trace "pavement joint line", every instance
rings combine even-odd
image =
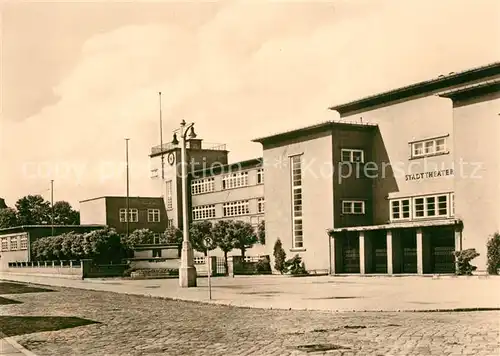
[[[336,313],[336,314],[357,312],[360,313],[446,313],[470,312],[485,311],[500,311],[500,307],[480,308],[482,307],[460,308],[415,309],[380,310],[371,310],[367,309],[359,310],[334,310],[328,311],[321,309],[303,309],[284,307],[261,307],[235,304],[230,301],[218,300],[214,299],[210,300],[190,299],[179,297],[163,296],[137,292],[127,292],[109,291],[93,288],[81,288],[69,286],[60,286],[56,285],[27,282],[15,281],[17,283],[29,284],[31,285],[49,287],[66,288],[80,290],[90,290],[99,292],[130,295],[134,296],[158,299],[187,302],[187,303],[224,306],[235,308],[268,310],[301,311],[310,311],[330,313]],[[0,279],[0,281],[8,281],[12,282],[12,280]]]
[[[35,354],[31,351],[25,348],[12,338],[7,336],[0,331],[0,339],[4,340],[21,353],[26,356],[38,356]]]

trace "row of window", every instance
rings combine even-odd
[[[302,155],[296,155],[290,157],[290,163],[292,187],[291,193],[292,195],[292,212],[293,222],[292,226],[293,248],[303,248],[303,237],[302,214]]]
[[[19,235],[3,237],[0,238],[0,251],[6,251],[27,250],[28,248],[28,236],[24,234],[24,235],[19,236]]]
[[[395,199],[390,201],[391,207],[391,220],[395,221],[438,217],[450,217],[454,216],[454,193],[447,193],[445,194],[423,196],[400,199]]]
[[[230,217],[246,215],[250,214],[249,200],[242,200],[238,201],[228,202],[223,204],[223,217]],[[214,204],[208,205],[196,206],[192,208],[192,216],[193,220],[202,220],[207,219],[216,218],[216,209]],[[259,198],[257,201],[257,213],[265,213],[265,203],[264,198]]]
[[[230,173],[223,176],[222,179],[222,189],[224,190],[231,189],[248,186],[249,184],[248,175],[248,171],[242,171],[240,172]],[[215,177],[208,177],[206,178],[196,179],[191,182],[191,191],[192,195],[207,193],[215,191]],[[264,184],[264,169],[257,169],[257,184]]]
[[[160,222],[160,209],[148,209],[147,212],[147,216],[148,222]],[[138,218],[139,214],[138,213],[138,209],[134,208],[130,208],[128,216],[129,222],[138,222]],[[127,222],[127,208],[123,208],[119,210],[119,218],[120,222]]]

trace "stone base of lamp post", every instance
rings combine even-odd
[[[195,266],[194,268],[193,250],[189,241],[184,241],[183,243],[181,255],[181,264],[179,270],[179,283],[180,287],[197,287],[197,274]]]

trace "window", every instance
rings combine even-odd
[[[127,221],[126,214],[126,209],[120,209],[119,213],[120,221],[121,222],[125,222]]]
[[[28,239],[27,235],[21,235],[20,240],[20,249],[23,250],[27,250],[28,248]]]
[[[410,219],[411,215],[410,208],[410,199],[396,199],[398,200],[393,200],[390,202],[391,206],[391,220]]]
[[[198,220],[211,218],[215,218],[215,205],[202,205],[204,206],[199,206],[193,207],[192,214],[193,212],[193,220]]]
[[[259,198],[258,201],[258,212],[260,213],[264,213],[265,211],[265,202],[264,198]]]
[[[224,203],[223,206],[223,216],[226,217],[244,215],[249,214],[249,201],[247,200],[242,200],[244,201],[239,201]]]
[[[11,236],[10,239],[10,249],[11,251],[19,249],[18,248],[18,236]]]
[[[342,204],[342,213],[345,214],[364,214],[365,212],[365,202],[363,201],[343,201]]]
[[[6,237],[2,237],[1,240],[1,250],[3,251],[7,251],[9,250],[8,245],[8,238]]]
[[[356,162],[363,163],[364,161],[364,151],[359,149],[342,149],[341,152],[341,160],[344,162]]]
[[[263,169],[259,169],[257,172],[257,184],[263,184],[264,182],[264,171]]]
[[[191,186],[192,193],[193,195],[205,193],[209,192],[213,192],[215,189],[215,182],[214,178],[206,178],[202,179],[197,179],[192,181]]]
[[[160,210],[158,209],[148,209],[148,222],[160,222]]]
[[[153,236],[153,244],[159,244],[161,239],[161,234],[159,233],[155,233]]]
[[[174,224],[173,223],[174,220],[172,219],[168,219],[167,223],[167,227],[173,227]]]
[[[173,200],[172,185],[172,181],[170,180],[166,182],[166,209],[171,210],[173,207]]]
[[[302,213],[302,155],[297,155],[290,157],[291,164],[290,165],[291,172],[292,190],[292,215],[293,219],[292,232],[292,237],[293,241],[292,246],[295,248],[303,248],[303,236]]]
[[[421,197],[414,198],[414,218],[439,217],[447,217],[449,212],[449,194],[440,195]]]
[[[130,222],[138,222],[138,209],[130,209],[129,212]],[[120,216],[120,222],[127,222],[126,211],[126,210],[124,207],[122,210],[121,208],[119,212]]]
[[[450,216],[454,216],[455,214],[455,206],[454,197],[454,193],[451,193],[450,196]]]
[[[229,189],[241,187],[249,185],[248,184],[248,172],[235,172],[237,173],[232,173],[225,176],[224,176],[222,181],[223,189]]]
[[[437,138],[411,143],[411,157],[416,158],[429,156],[446,153],[446,137]]]

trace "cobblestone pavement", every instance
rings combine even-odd
[[[56,287],[54,292],[9,295],[9,298],[18,300],[24,303],[0,306],[1,315],[32,316],[68,316],[89,319],[100,323],[61,330],[14,336],[18,342],[40,356],[45,355],[305,355],[314,350],[313,345],[319,350],[308,354],[343,355],[478,355],[491,356],[499,354],[499,328],[500,312],[488,311],[473,312],[399,313],[365,313],[361,312],[343,313],[252,309],[141,297],[107,292],[60,288]]]

